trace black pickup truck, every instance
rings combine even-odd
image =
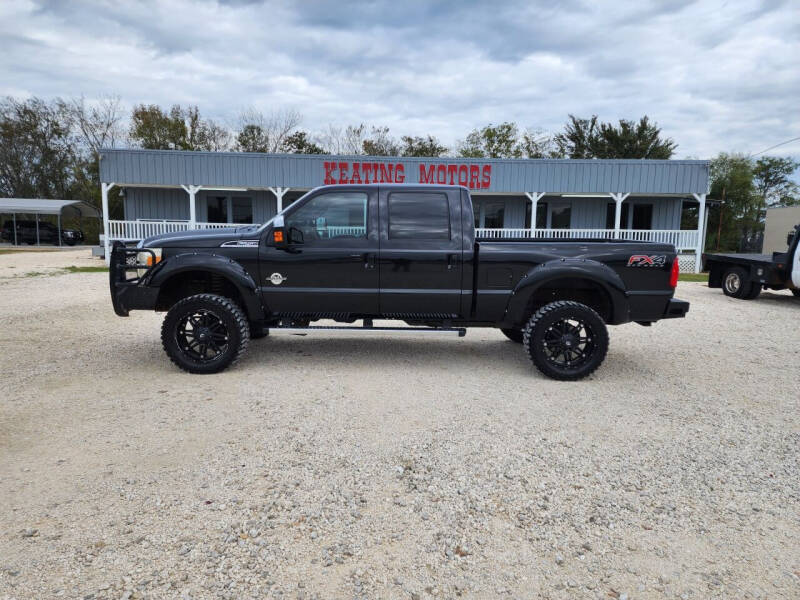
[[[164,350],[178,367],[193,373],[221,372],[241,355],[251,339],[273,333],[366,333],[464,336],[466,327],[497,327],[512,341],[523,344],[526,354],[543,373],[558,380],[578,380],[593,372],[603,362],[608,346],[607,326],[636,321],[644,326],[665,318],[684,317],[690,305],[673,297],[679,271],[675,249],[672,245],[620,240],[574,239],[476,239],[472,201],[466,187],[415,185],[340,185],[315,188],[264,225],[166,234],[143,240],[134,249],[115,242],[110,259],[110,285],[114,310],[120,317],[135,309],[167,311],[161,333]],[[363,326],[310,326],[321,318],[347,324],[362,320]],[[374,319],[403,321],[411,327],[375,327]]]
[[[787,234],[787,244],[788,248],[786,252],[775,252],[771,255],[745,254],[703,254],[704,269],[709,271],[709,287],[722,289],[725,295],[740,299],[755,299],[763,289],[783,290],[788,288],[795,296],[800,298],[800,223]]]

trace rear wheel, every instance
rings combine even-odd
[[[722,288],[725,295],[736,298],[743,299],[751,292],[751,284],[747,275],[743,269],[738,267],[731,267],[723,273],[722,282]]]
[[[500,331],[510,340],[516,343],[523,343],[523,333],[522,329],[512,328],[504,328]]]
[[[529,320],[523,331],[523,342],[526,353],[537,368],[544,374],[554,379],[563,380],[579,380],[594,372],[604,360],[608,347],[608,333],[604,321],[594,310],[583,304],[572,301],[558,301],[546,305],[538,310]]]
[[[761,284],[757,282],[753,282],[747,294],[742,298],[744,299],[751,300],[756,298],[760,295],[762,288]]]
[[[162,326],[162,344],[171,361],[183,370],[193,373],[214,373],[224,370],[238,359],[246,349],[250,338],[247,318],[239,307],[231,300],[221,296],[209,294],[199,294],[179,300],[168,312]]]

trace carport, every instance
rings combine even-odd
[[[79,219],[86,217],[101,218],[102,216],[99,210],[86,202],[77,200],[32,199],[16,198],[0,198],[0,214],[12,214],[13,234],[10,240],[14,245],[18,245],[17,234],[17,214],[35,215],[36,225],[36,244],[39,245],[39,215],[57,215],[59,247],[62,245],[61,227],[62,217],[75,217]]]

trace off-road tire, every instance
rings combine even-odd
[[[504,335],[510,340],[516,343],[523,343],[523,333],[522,329],[516,328],[502,328],[501,330]]]
[[[724,272],[722,278],[722,289],[724,294],[730,297],[741,299],[745,299],[751,290],[751,283],[747,274],[741,267],[731,267]]]
[[[180,368],[190,373],[205,374],[220,372],[235,363],[247,349],[250,337],[250,331],[247,317],[238,305],[229,298],[212,294],[197,294],[183,299],[172,306],[165,317],[162,325],[161,336],[163,348],[173,363]],[[208,361],[197,360],[182,349],[178,340],[178,329],[182,319],[199,310],[208,311],[214,314],[224,325],[228,338],[225,350],[216,357]]]
[[[602,363],[607,353],[609,340],[605,321],[591,308],[576,301],[556,301],[539,308],[529,320],[523,330],[523,344],[525,352],[533,363],[544,375],[557,380],[572,381],[584,378],[594,372]],[[558,354],[554,360],[552,352],[546,344],[546,336],[552,335],[555,327],[569,320],[579,322],[586,332],[585,355],[573,364],[569,364],[569,355],[564,354],[566,364],[558,364]],[[569,353],[580,350],[570,349]]]

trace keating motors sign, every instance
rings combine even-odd
[[[324,161],[324,184],[412,183],[450,185],[461,185],[473,189],[487,189],[491,186],[492,164],[471,164],[443,162],[431,163],[421,162],[411,165],[398,162],[372,161]]]

